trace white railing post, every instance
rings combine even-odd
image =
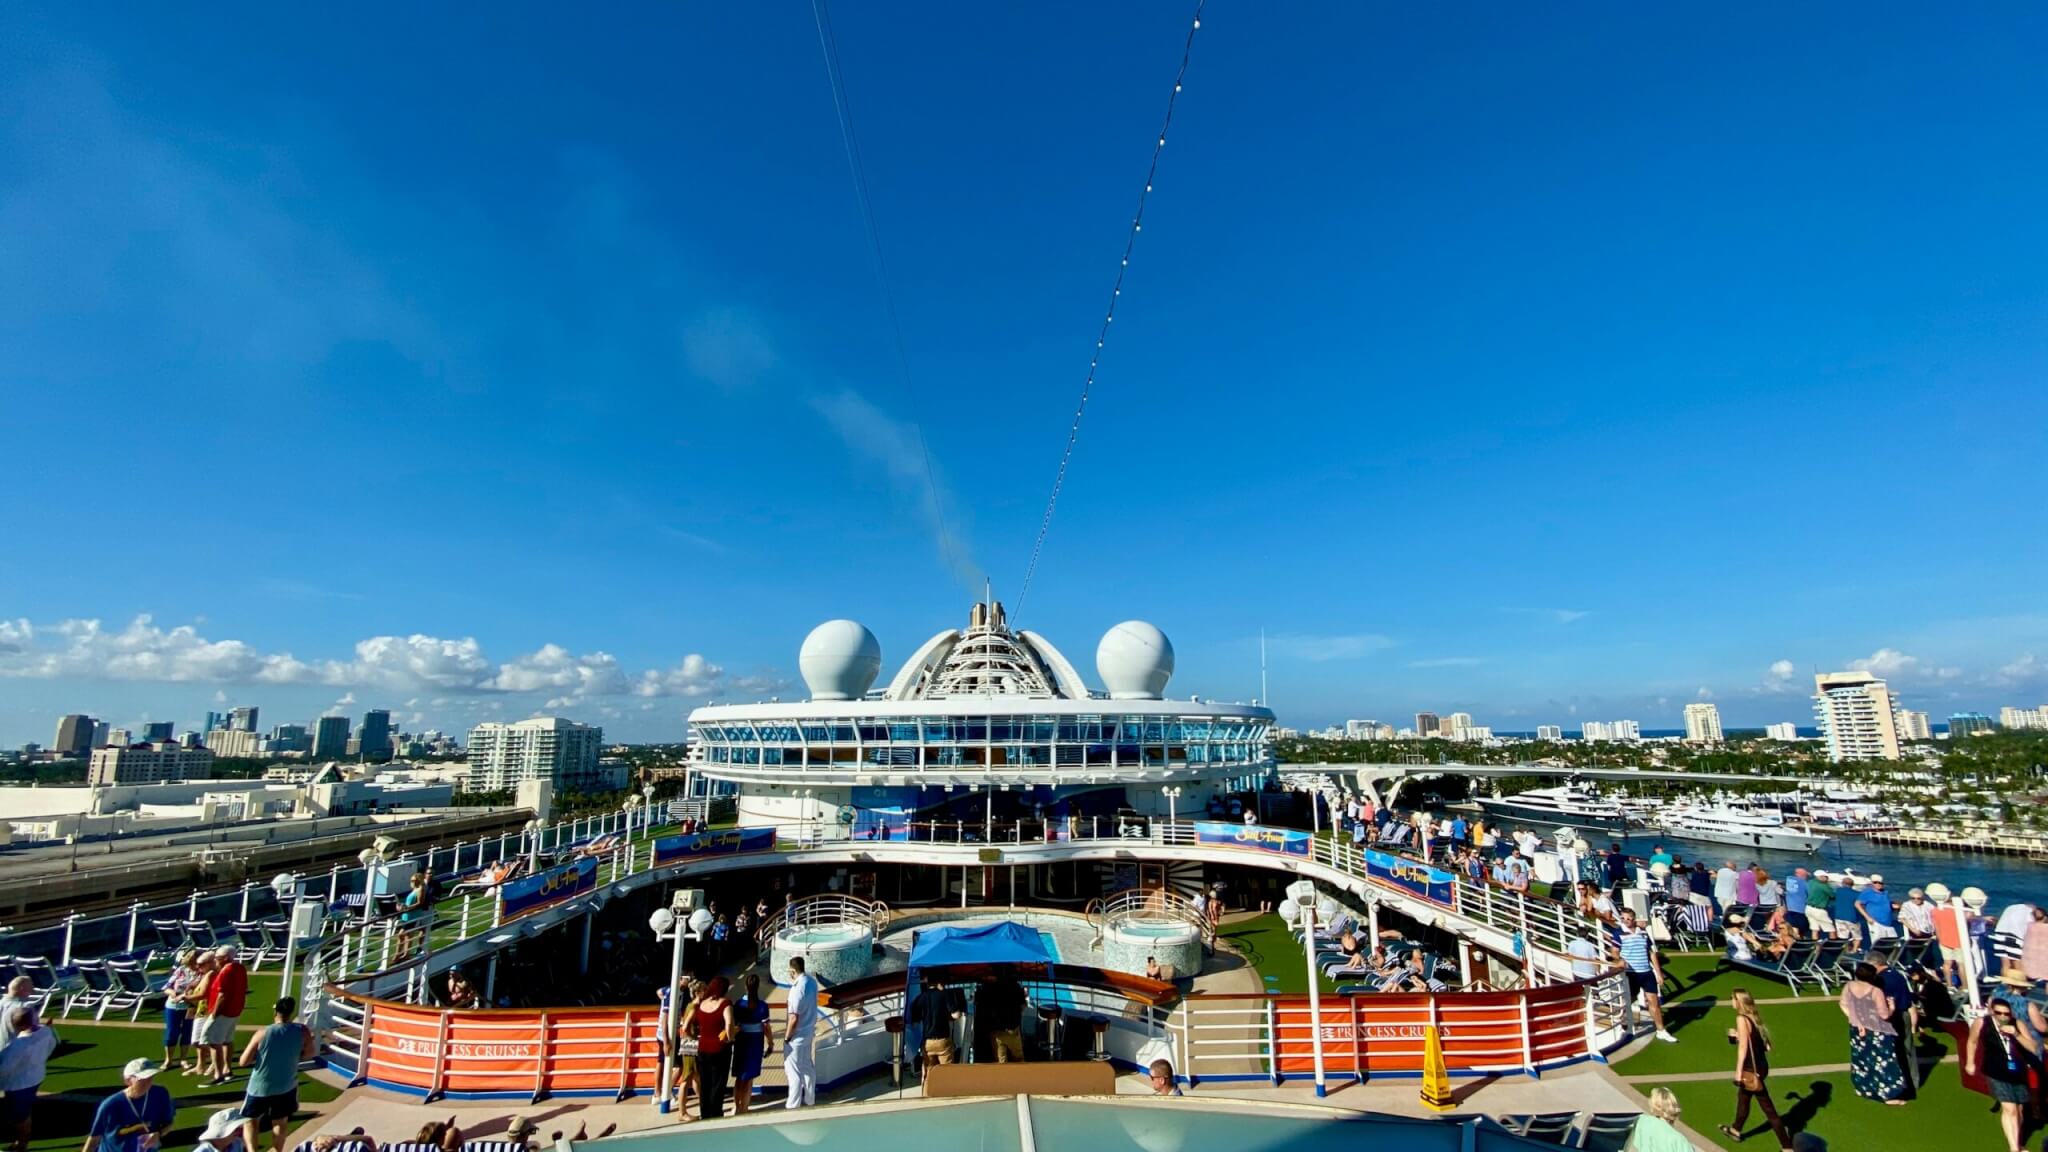
[[[244,881],[241,890],[240,911],[238,919],[245,922],[249,920],[249,908],[252,892],[256,886],[254,880]]]
[[[74,912],[67,915],[64,920],[64,937],[61,964],[67,966],[72,965],[74,935],[76,922],[82,918],[82,914]]]
[[[1525,1069],[1532,1076],[1537,1075],[1532,1040],[1531,1013],[1529,997],[1534,988],[1526,984],[1517,997],[1519,1008],[1520,1039]]]
[[[327,897],[327,901],[331,906],[338,898],[338,879],[342,869],[340,864],[334,864],[330,870],[330,880]]]
[[[136,942],[138,934],[140,913],[146,907],[143,902],[138,901],[131,904],[129,909],[126,951],[133,952],[136,947]]]
[[[193,890],[188,897],[187,920],[198,920],[197,904],[203,894],[202,890]]]

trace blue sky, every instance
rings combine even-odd
[[[810,626],[835,615],[868,622],[892,663],[963,613],[982,572],[1015,601],[1186,27],[1180,5],[839,6],[835,29],[910,362],[899,372],[807,4],[556,7],[501,5],[334,11],[10,5],[0,17],[0,743],[49,739],[61,711],[192,722],[217,699],[263,705],[266,723],[382,704],[420,728],[553,708],[631,739],[677,738],[690,706],[775,691]],[[1737,725],[1807,717],[1811,670],[1868,662],[1929,711],[2048,701],[2048,222],[2048,16],[2027,5],[1838,12],[1413,8],[1211,4],[1058,514],[1022,618],[1090,669],[1095,637],[1118,619],[1151,618],[1177,643],[1176,692],[1250,698],[1265,628],[1275,703],[1293,724],[1462,709],[1502,729],[1619,716],[1666,728],[1703,692]],[[913,425],[928,439],[958,555],[942,559]]]

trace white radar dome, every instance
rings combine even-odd
[[[1096,658],[1097,671],[1112,699],[1159,699],[1174,670],[1174,652],[1169,640],[1158,627],[1143,621],[1127,621],[1110,628],[1099,643]]]
[[[799,656],[799,669],[813,700],[850,700],[862,697],[875,680],[881,668],[881,651],[877,639],[867,628],[853,620],[838,619],[825,622],[811,631],[802,644]]]

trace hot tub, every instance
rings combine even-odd
[[[792,957],[803,956],[807,971],[824,984],[829,985],[870,975],[875,970],[874,935],[871,925],[855,922],[790,925],[777,932],[772,944],[770,973],[778,984],[787,984],[788,962]]]
[[[1175,977],[1192,976],[1201,970],[1203,953],[1201,929],[1190,923],[1174,919],[1137,917],[1114,922],[1105,929],[1102,945],[1102,965],[1107,969],[1139,975],[1145,974],[1148,956],[1171,970]]]

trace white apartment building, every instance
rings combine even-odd
[[[1540,741],[1557,742],[1562,741],[1562,727],[1557,725],[1539,725],[1536,729],[1536,739]]]
[[[1722,725],[1717,706],[1710,702],[1697,702],[1686,705],[1683,711],[1687,743],[1720,744],[1724,740]]]
[[[619,774],[600,771],[599,756],[603,744],[601,728],[576,723],[556,716],[505,723],[490,722],[478,725],[468,733],[468,791],[505,791],[514,789],[521,780],[550,779],[556,791],[601,791],[623,786],[623,780],[608,779]]]
[[[2005,729],[2048,729],[2048,704],[2041,707],[2032,709],[2011,707],[2002,707],[2000,711],[2000,726]]]
[[[221,728],[207,732],[204,737],[205,746],[216,756],[226,758],[254,758],[264,754],[266,742],[262,735],[251,730]]]
[[[108,746],[94,751],[91,756],[88,781],[91,787],[178,782],[189,779],[206,779],[212,768],[215,753],[205,748],[188,749],[176,744],[164,742],[156,744],[144,743],[123,746]]]
[[[1789,742],[1795,742],[1800,739],[1796,724],[1791,722],[1767,724],[1765,731],[1767,738],[1778,741]]]
[[[1462,734],[1463,730],[1473,727],[1471,714],[1463,712],[1454,712],[1440,720],[1439,735],[1446,739],[1461,740],[1465,738]]]
[[[1375,737],[1378,726],[1373,720],[1346,720],[1345,729],[1346,738],[1356,740],[1369,740]]]
[[[1928,740],[1933,738],[1928,713],[1903,709],[1894,709],[1894,725],[1898,740]]]
[[[1894,705],[1885,681],[1862,671],[1816,674],[1815,712],[1832,761],[1883,759],[1898,760],[1900,755]]]

